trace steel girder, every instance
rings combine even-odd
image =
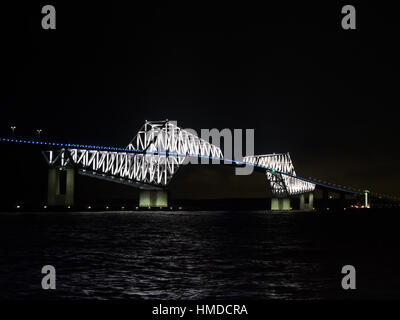
[[[174,123],[167,121],[146,121],[135,137],[129,144],[126,152],[68,148],[55,151],[51,150],[43,153],[49,165],[57,165],[61,167],[72,166],[77,167],[83,173],[88,174],[89,172],[99,178],[117,178],[116,182],[141,184],[138,187],[149,188],[154,185],[154,189],[166,186],[178,169],[184,162],[188,155],[203,157],[223,157],[221,149],[198,137],[194,134],[179,128]]]
[[[271,187],[273,194],[278,197],[285,197],[304,193],[311,192],[315,189],[315,184],[295,178],[296,175],[292,161],[289,153],[282,154],[272,154],[248,156],[244,157],[243,161],[249,163],[271,169],[266,171],[266,175]],[[283,173],[288,173],[289,175],[281,174]]]

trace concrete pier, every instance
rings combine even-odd
[[[369,208],[371,207],[370,203],[370,199],[369,195],[370,191],[368,190],[364,190],[364,208]]]
[[[271,210],[274,211],[279,211],[277,210],[284,211],[289,211],[291,208],[290,203],[290,199],[288,198],[272,198],[271,201]]]
[[[308,193],[306,194],[301,194],[300,197],[300,210],[309,211],[313,210],[314,204],[314,194],[312,193]]]
[[[75,170],[72,168],[65,168],[61,169],[56,167],[51,167],[48,172],[48,195],[47,204],[51,206],[74,206],[75,186]]]
[[[168,207],[168,196],[167,191],[157,191],[141,190],[139,196],[139,207]]]

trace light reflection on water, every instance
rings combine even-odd
[[[213,212],[159,211],[50,213],[0,213],[0,298],[29,298],[40,299],[63,298],[79,299],[86,298],[107,299],[111,298],[156,299],[312,299],[365,297],[372,298],[399,297],[397,290],[400,281],[396,269],[400,265],[391,253],[398,243],[394,228],[386,220],[385,229],[376,225],[384,223],[374,217],[318,215],[314,213],[270,214],[263,212]],[[340,288],[341,266],[352,263],[360,272],[358,289],[354,293],[345,292]],[[41,267],[47,264],[55,265],[57,272],[57,290],[50,292],[41,289]],[[378,237],[379,241],[372,241],[371,236]]]

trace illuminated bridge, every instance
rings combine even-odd
[[[266,181],[270,186],[273,196],[271,203],[271,210],[290,210],[290,197],[300,196],[300,209],[309,210],[313,209],[313,190],[319,185],[342,192],[358,194],[358,192],[330,186],[297,176],[290,155],[286,154],[251,155],[244,157],[241,161],[224,158],[220,148],[199,137],[195,134],[181,128],[171,121],[146,121],[137,134],[125,148],[35,141],[1,138],[2,142],[14,142],[43,145],[51,150],[42,151],[49,166],[48,193],[48,205],[74,205],[74,172],[104,180],[130,185],[140,189],[139,207],[163,207],[168,206],[167,189],[172,178],[183,164],[202,162],[229,163],[235,166],[251,166],[266,171]],[[66,190],[65,194],[60,194],[60,174],[65,174],[66,184]],[[367,192],[365,198],[365,203],[368,207]]]

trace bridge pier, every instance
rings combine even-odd
[[[288,211],[291,209],[290,200],[289,198],[272,198],[271,201],[271,210],[274,211],[280,210],[281,211]]]
[[[364,208],[370,208],[370,204],[369,193],[371,191],[367,190],[364,190]]]
[[[168,196],[167,191],[158,191],[140,190],[139,197],[139,207],[168,207]]]
[[[47,204],[51,206],[74,206],[75,181],[75,170],[72,168],[66,168],[62,169],[57,167],[51,167],[48,172],[48,191]]]
[[[313,210],[314,204],[314,195],[311,191],[311,193],[301,194],[300,197],[300,210],[310,211]]]

